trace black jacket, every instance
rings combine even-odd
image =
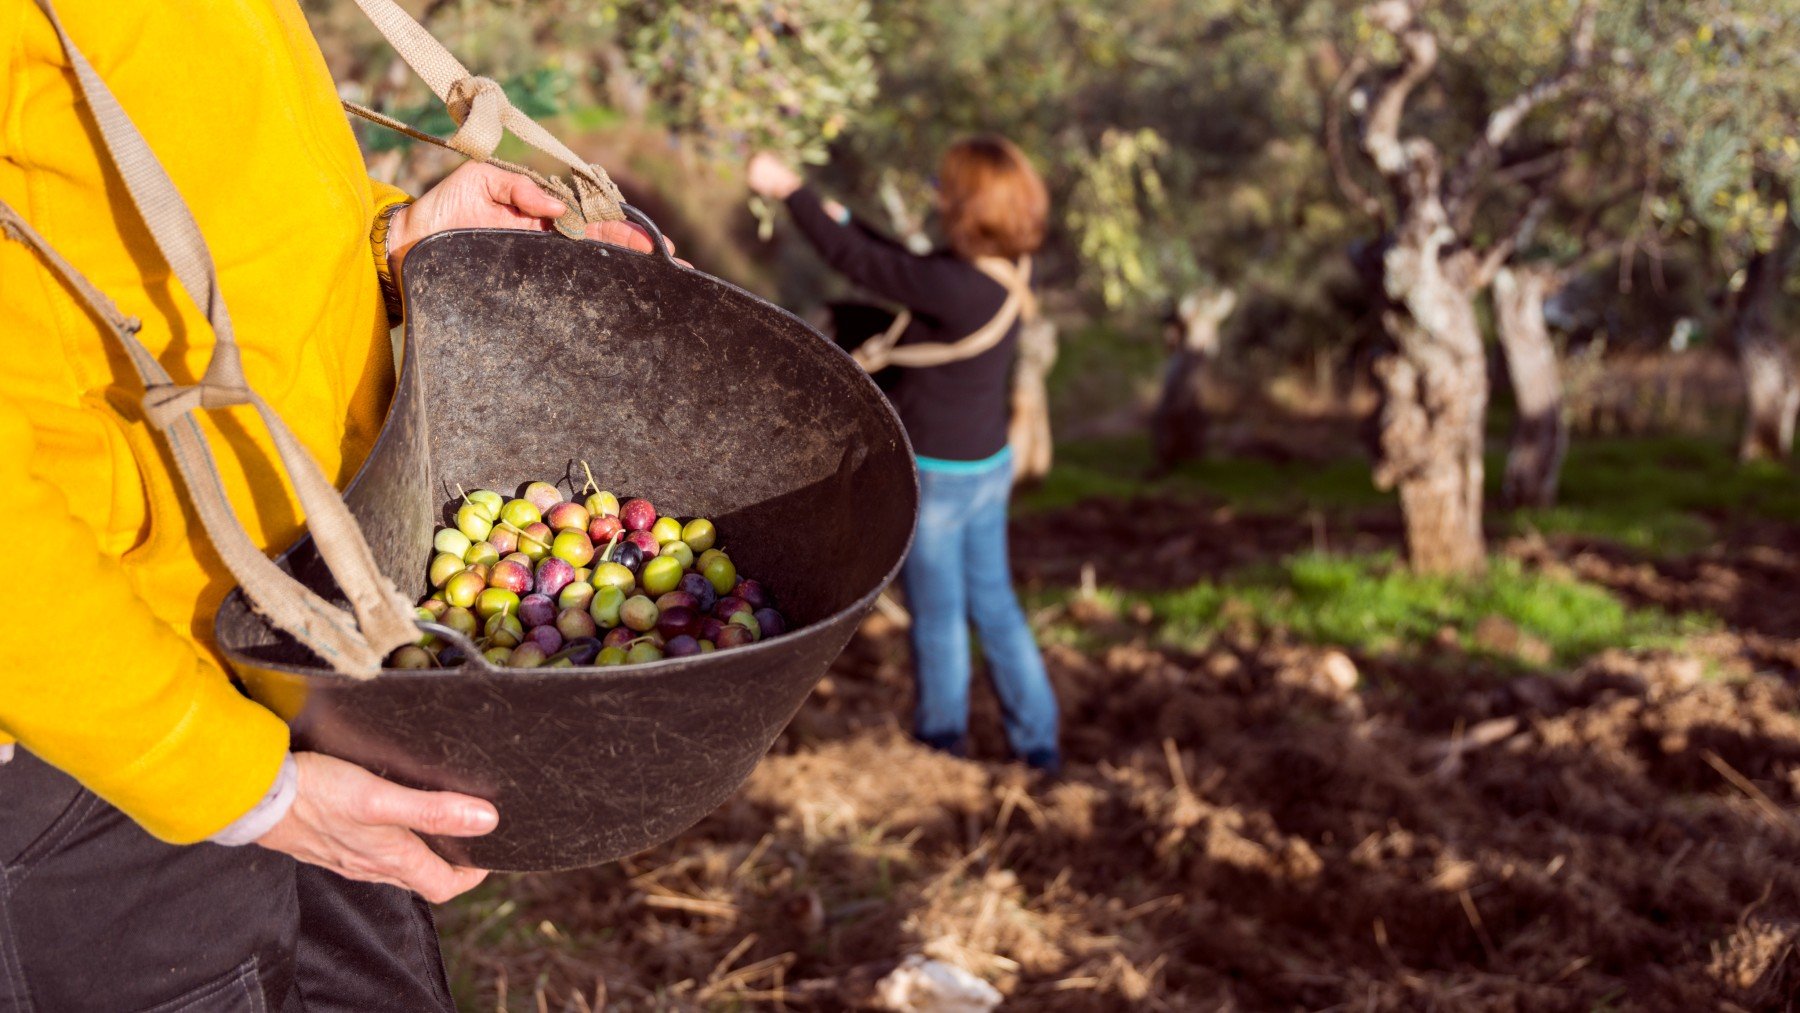
[[[873,295],[901,304],[912,311],[912,322],[899,341],[903,345],[924,342],[952,343],[970,335],[991,321],[1006,301],[1006,289],[970,263],[944,250],[919,257],[887,238],[859,226],[838,224],[824,209],[817,195],[804,187],[790,196],[787,202],[798,228],[831,267]],[[949,460],[979,460],[994,455],[1006,446],[1010,413],[1010,373],[1020,329],[1016,323],[997,346],[970,359],[941,366],[900,369],[887,391],[919,456]]]

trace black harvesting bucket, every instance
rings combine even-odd
[[[431,846],[456,863],[497,870],[550,870],[599,864],[660,844],[694,824],[740,785],[785,726],[896,571],[909,546],[919,494],[909,444],[885,399],[849,357],[795,316],[669,258],[543,233],[462,230],[425,239],[405,263],[406,338],[395,399],[376,447],[345,496],[384,572],[407,594],[422,595],[434,526],[447,522],[459,488],[513,491],[528,480],[569,476],[579,489],[583,459],[605,489],[651,498],[662,514],[712,517],[739,570],[766,583],[797,630],[746,648],[623,668],[389,671],[365,682],[338,675],[258,616],[236,591],[218,613],[216,639],[250,694],[289,721],[297,746],[344,758],[406,785],[466,792],[493,801],[502,815],[498,829],[482,839],[434,838]],[[308,539],[281,559],[309,587],[335,595],[336,587]]]

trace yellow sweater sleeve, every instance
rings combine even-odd
[[[14,573],[41,574],[56,593],[30,604],[30,638],[12,637],[0,670],[0,730],[49,764],[65,771],[163,840],[184,844],[207,838],[256,804],[272,784],[288,748],[288,729],[277,716],[239,694],[206,652],[153,614],[118,561],[101,551],[93,531],[73,516],[63,492],[39,476],[33,463],[44,463],[25,412],[11,399],[0,400],[0,487],[11,491],[21,516],[32,518],[32,537],[19,539],[10,551]]]

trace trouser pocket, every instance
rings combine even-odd
[[[262,984],[257,973],[257,959],[252,957],[231,970],[176,997],[144,1009],[139,1013],[267,1013]]]

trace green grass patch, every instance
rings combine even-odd
[[[1281,462],[1258,458],[1212,459],[1184,464],[1156,481],[1145,478],[1152,464],[1152,451],[1147,436],[1134,435],[1058,445],[1055,467],[1041,484],[1021,494],[1014,503],[1022,512],[1055,509],[1095,497],[1124,498],[1149,494],[1213,499],[1241,509],[1270,512],[1318,509],[1326,512],[1375,508],[1395,503],[1391,495],[1374,488],[1367,462],[1352,457],[1321,462]]]
[[[1476,654],[1492,653],[1475,639],[1476,627],[1489,616],[1508,620],[1523,634],[1543,642],[1557,663],[1571,664],[1606,648],[1673,647],[1687,636],[1717,627],[1710,617],[1630,608],[1601,586],[1524,570],[1515,560],[1495,559],[1484,578],[1463,579],[1415,575],[1389,556],[1344,556],[1305,554],[1219,583],[1205,582],[1174,591],[1139,594],[1107,591],[1108,602],[1125,611],[1140,602],[1149,605],[1166,645],[1190,649],[1201,647],[1229,624],[1247,622],[1266,630],[1286,630],[1299,639],[1377,654],[1415,655],[1430,651],[1442,629],[1453,629],[1463,649]]]
[[[1761,519],[1800,523],[1800,483],[1791,469],[1777,462],[1738,463],[1732,447],[1720,440],[1689,437],[1657,437],[1576,441],[1571,447],[1563,472],[1558,505],[1545,510],[1521,510],[1504,519],[1509,528],[1605,539],[1655,556],[1676,556],[1699,551],[1717,538],[1719,526],[1735,519]],[[1497,459],[1489,468],[1496,492],[1503,462]]]

